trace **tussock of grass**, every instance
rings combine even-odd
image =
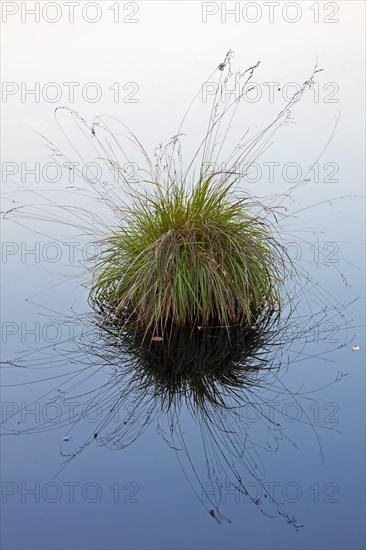
[[[280,289],[284,274],[284,252],[271,235],[270,229],[266,222],[251,212],[252,203],[249,196],[236,196],[221,174],[211,174],[187,190],[183,184],[174,183],[167,189],[156,183],[151,191],[135,195],[132,205],[123,212],[124,218],[104,242],[104,254],[97,266],[97,275],[92,290],[92,300],[98,303],[108,302],[116,311],[126,313],[142,328],[147,329],[155,326],[163,332],[168,322],[179,326],[202,325],[213,322],[226,327],[253,321],[257,313],[280,307]]]
[[[137,137],[127,128],[129,141],[135,145],[147,168],[139,171],[137,187],[129,182],[119,169],[131,202],[122,205],[108,197],[104,199],[111,207],[116,217],[116,223],[103,240],[103,254],[98,257],[90,297],[91,303],[137,323],[139,329],[148,330],[155,329],[161,336],[168,325],[187,326],[215,324],[226,327],[251,323],[264,314],[281,309],[281,294],[287,268],[291,269],[285,249],[274,236],[278,233],[277,217],[274,211],[281,206],[287,194],[272,198],[267,207],[242,192],[236,193],[243,176],[242,165],[249,167],[268,146],[277,129],[291,123],[291,109],[313,83],[317,67],[293,97],[264,129],[249,137],[246,132],[226,159],[223,171],[209,168],[218,165],[230,128],[241,99],[245,99],[250,81],[260,62],[242,72],[234,73],[231,68],[233,52],[229,51],[217,71],[219,75],[207,130],[196,152],[187,164],[183,163],[180,141],[184,122],[194,101],[201,96],[200,89],[188,109],[177,132],[166,145],[158,147],[152,160]],[[116,163],[110,153],[110,144],[117,141],[107,123],[99,118],[93,136],[102,144],[97,135],[103,131],[108,135],[108,147],[103,149],[105,163],[115,168]],[[234,83],[242,90],[238,98],[224,92]],[[289,189],[290,194],[300,183]]]
[[[83,206],[55,203],[54,199],[46,198],[46,206],[37,209],[35,214],[24,213],[23,206],[12,207],[4,213],[4,217],[16,212],[17,220],[23,216],[64,224],[78,229],[79,234],[92,237],[94,245],[102,245],[102,253],[97,255],[90,295],[90,304],[107,313],[135,323],[138,329],[153,330],[162,338],[167,326],[235,326],[253,322],[262,316],[281,309],[281,295],[286,288],[286,275],[295,271],[282,245],[286,210],[283,204],[299,186],[304,184],[309,178],[295,182],[286,192],[255,201],[250,195],[237,191],[252,165],[268,148],[277,129],[293,123],[292,110],[306,91],[314,85],[314,76],[321,71],[316,65],[310,76],[262,129],[253,131],[249,128],[242,134],[242,120],[236,121],[237,114],[250,89],[253,75],[260,63],[234,73],[231,64],[233,52],[229,50],[224,59],[203,83],[217,83],[209,110],[208,126],[194,153],[186,160],[181,147],[184,125],[194,103],[201,100],[204,109],[203,89],[201,85],[187,110],[177,131],[166,144],[159,144],[151,157],[140,140],[122,121],[106,115],[96,117],[91,125],[77,112],[67,107],[56,107],[55,117],[64,136],[85,167],[84,150],[74,146],[63,129],[58,117],[67,116],[87,140],[87,151],[91,150],[106,171],[96,178],[87,176],[81,168],[72,169],[82,188],[71,186],[82,198]],[[72,160],[45,137],[51,158],[69,171]],[[233,120],[242,137],[227,152],[227,142]],[[83,203],[91,195],[103,209],[103,214],[96,213]],[[334,135],[334,129],[317,162]],[[37,189],[31,191],[37,197],[42,196]],[[136,156],[130,157],[130,146]]]

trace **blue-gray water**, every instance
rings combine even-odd
[[[2,515],[4,548],[361,548],[363,544],[364,500],[364,361],[362,281],[358,243],[338,244],[335,264],[327,265],[326,255],[312,256],[319,246],[321,250],[325,242],[310,241],[299,248],[303,258],[296,263],[312,275],[311,284],[299,290],[298,305],[289,322],[289,333],[278,338],[279,349],[268,354],[281,370],[247,392],[239,392],[239,416],[233,429],[241,431],[240,447],[234,454],[245,451],[246,466],[239,467],[239,474],[253,497],[262,499],[264,513],[229,484],[230,467],[224,458],[221,474],[211,469],[221,449],[230,462],[232,454],[230,433],[213,442],[200,418],[193,418],[184,405],[172,409],[189,454],[185,455],[181,440],[169,444],[169,418],[165,413],[148,422],[145,403],[134,402],[132,417],[127,401],[103,434],[117,430],[110,446],[93,437],[110,406],[126,393],[124,382],[113,378],[114,367],[124,369],[125,357],[114,354],[109,366],[96,332],[79,341],[84,313],[88,311],[76,251],[73,263],[68,255],[70,245],[51,245],[62,252],[59,262],[50,262],[52,249],[47,238],[23,238],[28,250],[42,250],[40,261],[34,252],[24,256],[20,250],[7,254],[3,322],[3,360],[12,360],[2,368]],[[130,446],[120,450],[119,434],[129,423],[134,437],[146,420],[147,428]],[[212,508],[203,489],[218,498],[219,510],[225,517],[219,525],[209,513]],[[317,209],[327,224],[331,222],[331,207],[328,203]],[[91,438],[89,445],[63,468],[68,456]],[[284,518],[266,500],[269,494],[287,514]],[[348,206],[340,201],[337,216],[341,219]],[[71,429],[81,408],[87,416]],[[213,406],[210,421],[223,414]],[[303,221],[310,222],[316,209],[311,209]],[[298,531],[287,522],[293,519],[301,527]],[[104,385],[112,382],[112,387],[103,393]],[[356,201],[348,201],[357,213]],[[76,278],[66,278],[75,271]],[[139,417],[138,406],[144,409]]]

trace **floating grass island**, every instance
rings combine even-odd
[[[184,121],[201,89],[191,103],[177,133],[165,146],[159,145],[152,160],[139,140],[128,128],[128,140],[134,144],[147,166],[133,187],[117,163],[109,157],[103,159],[125,179],[125,188],[130,200],[126,205],[113,204],[115,224],[101,240],[102,252],[97,258],[89,300],[95,306],[136,324],[138,328],[163,337],[168,326],[194,327],[213,326],[229,327],[254,324],[261,316],[281,310],[286,276],[292,268],[285,248],[281,243],[281,233],[276,206],[255,198],[240,188],[243,177],[243,164],[248,169],[266,148],[277,129],[291,122],[291,109],[313,83],[317,69],[269,124],[262,130],[249,137],[247,131],[225,161],[223,169],[216,169],[218,161],[240,101],[248,93],[252,76],[259,63],[242,72],[231,71],[231,58],[233,54],[230,50],[214,72],[218,79],[207,130],[188,167],[184,168],[180,141]],[[92,139],[97,139],[102,128],[115,140],[107,125],[99,119],[91,129]],[[241,92],[235,98],[225,92],[234,86]],[[286,195],[276,195],[280,206]]]
[[[232,185],[223,174],[215,174],[199,181],[188,190],[184,184],[173,183],[167,189],[155,181],[150,192],[135,194],[134,199],[120,222],[103,242],[104,252],[98,264],[92,290],[92,300],[98,304],[108,303],[109,307],[136,322],[144,330],[156,327],[162,334],[167,325],[186,326],[203,326],[213,324],[226,327],[246,323],[252,324],[258,315],[281,307],[280,289],[284,279],[285,265],[284,261],[285,251],[275,239],[266,220],[255,215],[252,200],[248,195],[238,196],[232,190]]]
[[[283,243],[283,222],[286,218],[285,202],[297,187],[310,180],[306,176],[284,192],[258,198],[244,189],[243,182],[252,166],[269,146],[276,130],[293,123],[292,110],[307,90],[313,86],[317,67],[296,92],[269,121],[265,120],[263,130],[244,130],[237,111],[252,88],[252,78],[260,62],[243,71],[233,71],[231,64],[233,52],[229,51],[224,59],[201,85],[189,106],[176,133],[167,142],[156,147],[152,156],[128,127],[113,116],[97,116],[91,125],[74,110],[67,107],[56,107],[55,112],[57,123],[73,153],[82,161],[82,169],[49,140],[44,138],[51,157],[62,167],[87,184],[87,189],[71,185],[64,187],[80,193],[82,205],[58,205],[50,199],[48,206],[62,209],[62,216],[52,217],[53,221],[63,224],[65,212],[70,218],[67,223],[89,239],[88,245],[97,245],[98,252],[93,259],[89,301],[93,308],[126,324],[131,323],[144,333],[163,339],[168,327],[188,327],[200,330],[204,327],[238,327],[256,325],[259,320],[283,310],[284,296],[288,303],[287,280],[296,273]],[[182,138],[187,116],[200,100],[199,111],[209,109],[207,129],[198,140],[198,147],[188,144],[193,151],[183,161]],[[93,179],[88,176],[85,153],[72,143],[59,120],[62,115],[71,118],[67,123],[77,125],[97,161],[101,161],[108,174]],[[98,211],[83,203],[88,197],[98,201]],[[207,89],[214,90],[211,102],[207,101]],[[233,139],[231,135],[232,125],[240,134]],[[21,215],[23,206],[8,210],[5,215],[15,210]],[[137,166],[132,176],[127,168]],[[234,146],[227,146],[229,134]],[[47,209],[43,219],[50,220]],[[131,145],[136,156],[131,159]]]

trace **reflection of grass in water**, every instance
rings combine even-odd
[[[69,340],[40,350],[37,357],[26,355],[11,364],[22,367],[56,369],[55,379],[58,385],[41,398],[55,404],[73,403],[73,415],[71,419],[69,409],[50,426],[47,422],[24,427],[17,423],[17,414],[4,425],[7,433],[41,432],[60,428],[67,429],[67,436],[61,446],[61,453],[65,460],[64,467],[93,443],[115,449],[123,449],[135,442],[149,427],[154,426],[168,446],[174,451],[190,485],[209,513],[219,522],[227,519],[223,513],[222,492],[231,490],[256,506],[268,517],[280,516],[298,529],[298,522],[266,489],[266,473],[260,456],[264,450],[277,451],[281,440],[296,445],[289,437],[283,424],[273,420],[268,414],[267,402],[276,407],[290,398],[305,412],[300,422],[312,430],[321,450],[319,429],[331,429],[326,425],[313,426],[301,403],[311,400],[311,390],[300,391],[287,388],[283,378],[288,364],[303,360],[309,353],[306,347],[316,316],[311,313],[297,317],[295,310],[291,318],[285,319],[279,315],[265,316],[254,326],[233,327],[229,330],[213,326],[200,329],[174,328],[169,331],[169,339],[154,340],[153,333],[141,332],[109,314],[89,315],[79,320],[84,324],[83,333]],[[321,320],[341,319],[346,332],[348,322],[345,310],[326,308],[323,303]],[[243,412],[248,405],[257,412],[258,422],[255,431]],[[98,411],[98,416],[92,427],[87,419],[91,411]],[[265,442],[256,441],[263,427]],[[262,499],[256,495],[258,487],[262,493]],[[321,352],[319,360],[327,360]],[[70,364],[76,365],[70,374]],[[257,488],[248,488],[254,482]],[[311,352],[312,361],[317,357]],[[346,333],[344,345],[348,342]]]
[[[267,362],[265,350],[279,335],[276,327],[279,319],[278,315],[264,316],[255,325],[235,326],[228,329],[219,326],[193,327],[195,328],[170,326],[167,339],[155,339],[152,332],[136,331],[134,326],[129,327],[108,315],[102,315],[98,317],[100,329],[108,336],[104,341],[105,350],[111,346],[112,354],[115,346],[120,348],[122,339],[123,355],[134,357],[134,366],[131,375],[143,387],[154,387],[154,396],[161,399],[161,407],[167,411],[175,400],[184,397],[193,410],[202,409],[206,404],[224,406],[228,390],[258,385],[266,370]]]

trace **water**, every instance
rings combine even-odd
[[[287,324],[285,309],[278,324],[271,325],[258,343],[251,334],[233,356],[215,365],[226,347],[223,341],[212,354],[218,335],[196,339],[192,363],[210,366],[205,378],[181,374],[186,394],[171,390],[178,381],[155,367],[179,365],[191,350],[185,340],[178,342],[170,363],[159,347],[140,356],[97,329],[87,301],[85,258],[90,237],[64,223],[76,216],[49,204],[72,204],[97,214],[98,218],[83,217],[97,235],[100,218],[108,225],[113,218],[91,192],[74,190],[64,176],[52,183],[49,175],[22,177],[22,169],[56,160],[33,133],[34,125],[72,159],[82,161],[56,127],[50,102],[21,102],[18,96],[7,101],[4,128],[13,128],[3,158],[16,164],[18,171],[4,180],[4,211],[23,202],[36,206],[6,215],[3,223],[2,384],[2,547],[7,549],[202,548],[336,548],[359,549],[364,547],[364,376],[363,227],[361,120],[358,103],[362,87],[360,74],[360,3],[340,3],[339,24],[313,23],[313,12],[305,10],[299,23],[291,25],[282,18],[272,24],[262,19],[254,25],[209,19],[202,24],[201,6],[177,1],[174,8],[157,3],[140,3],[140,23],[116,29],[107,10],[97,27],[77,19],[67,45],[61,46],[71,26],[63,19],[57,25],[24,23],[14,17],[6,28],[6,41],[10,45],[12,33],[21,30],[21,41],[14,46],[12,68],[8,67],[7,80],[47,81],[98,80],[105,92],[100,104],[91,104],[78,97],[74,103],[61,100],[55,104],[75,108],[90,121],[101,111],[124,119],[150,148],[174,134],[188,101],[229,46],[235,50],[238,66],[250,66],[260,58],[266,67],[256,81],[303,81],[312,71],[316,51],[328,73],[319,73],[321,101],[315,103],[310,92],[295,110],[296,125],[280,129],[271,148],[257,161],[261,177],[246,180],[242,186],[261,196],[286,192],[298,163],[304,177],[330,136],[339,110],[341,115],[336,134],[310,176],[311,181],[298,187],[287,204],[289,217],[284,222],[288,248],[296,265],[308,278],[289,284],[297,304]],[[246,104],[226,146],[229,152],[248,125],[263,126],[282,105],[280,96],[273,105],[267,101]],[[139,85],[138,103],[115,103],[107,90],[120,76]],[[84,159],[95,158],[89,142],[66,115],[61,126]],[[186,132],[198,141],[207,121],[208,105],[196,104]],[[222,384],[222,372],[243,374],[243,365],[257,368],[245,372],[238,389]],[[202,388],[218,388],[224,403],[217,405],[202,399]],[[30,49],[27,36],[35,30],[48,41],[50,56],[36,39]],[[338,85],[337,104],[323,101],[330,81]],[[41,57],[43,64],[26,72],[28,56]],[[220,32],[217,46],[202,46],[212,34]],[[166,45],[154,42],[157,27],[166,37]],[[186,137],[183,146],[187,158],[195,148]],[[187,24],[191,27],[189,44],[176,39],[186,35]],[[109,38],[101,47],[98,33]],[[150,40],[149,54],[142,42]]]
[[[333,547],[357,546],[362,537],[363,505],[363,445],[360,431],[363,421],[363,350],[351,351],[360,341],[355,324],[357,305],[332,308],[319,316],[315,302],[312,306],[313,316],[298,310],[295,320],[281,333],[276,325],[270,327],[273,343],[265,338],[248,350],[247,340],[242,364],[256,366],[260,370],[246,373],[233,401],[230,386],[217,384],[226,407],[212,405],[208,398],[191,414],[192,396],[201,396],[200,385],[188,383],[187,401],[178,392],[168,393],[168,364],[155,357],[160,348],[153,350],[153,364],[147,351],[142,361],[125,349],[108,348],[84,316],[64,318],[46,313],[33,304],[25,316],[23,307],[13,310],[13,319],[22,319],[22,324],[6,325],[8,333],[19,325],[20,333],[8,337],[7,353],[15,363],[3,367],[2,418],[4,422],[2,494],[5,541],[8,547],[49,548],[71,548],[192,547],[214,548],[243,547],[242,536],[251,548]],[[225,340],[212,355],[212,344],[193,346],[208,364],[209,375],[215,372],[213,363],[225,348]],[[161,373],[159,386],[146,383],[157,364]],[[24,332],[39,321],[42,337]],[[174,349],[177,357],[187,353],[187,346],[179,342]],[[250,496],[245,496],[233,472],[238,474]],[[219,366],[219,374],[225,366],[232,378],[233,367],[227,362]],[[52,299],[62,307],[63,292]],[[316,297],[314,288],[305,293],[310,300]],[[167,408],[167,395],[172,395],[172,405]],[[272,370],[260,360],[271,360]],[[111,345],[119,341],[109,337]],[[70,325],[74,336],[69,340]],[[354,538],[350,544],[350,529]],[[21,518],[22,530],[17,529]]]

